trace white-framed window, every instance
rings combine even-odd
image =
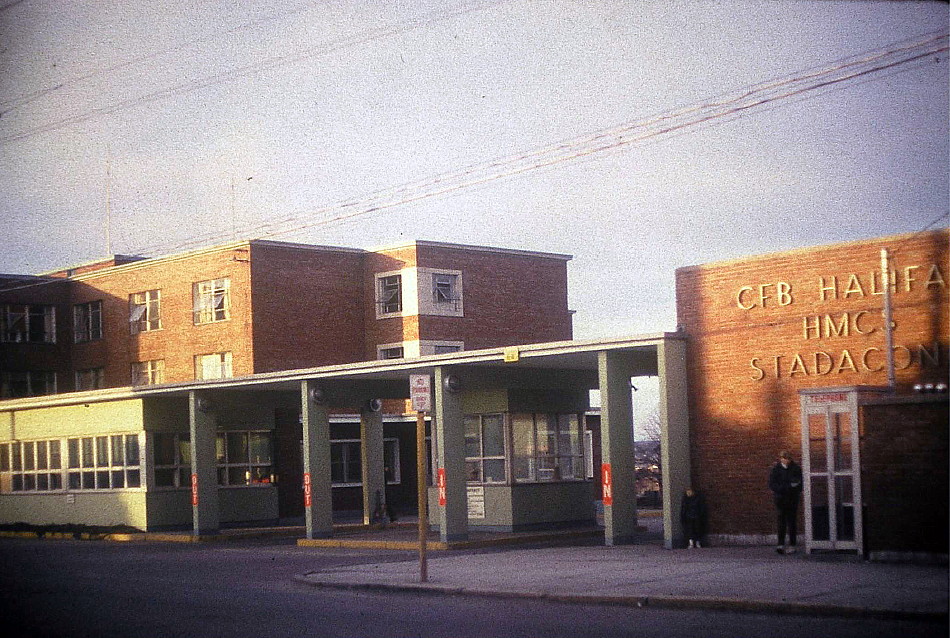
[[[233,376],[232,365],[232,352],[224,352],[205,354],[195,356],[195,379],[202,380],[228,378]]]
[[[467,481],[479,483],[503,483],[507,482],[505,420],[503,414],[486,414],[484,415],[468,415],[464,416],[466,466]]]
[[[216,438],[216,450],[218,477],[218,484],[222,486],[265,486],[273,483],[273,432],[269,430],[220,431]]]
[[[50,305],[24,304],[5,304],[0,307],[0,342],[11,343],[56,343],[55,307]]]
[[[511,414],[513,453],[513,479],[519,482],[535,482],[569,480],[582,480],[586,478],[581,420],[577,414]]]
[[[158,359],[131,363],[131,381],[132,385],[151,385],[164,383],[165,364],[164,360]]]
[[[77,391],[93,390],[104,388],[104,369],[103,367],[78,370],[75,373],[75,387]]]
[[[132,334],[161,329],[161,318],[160,289],[133,293],[129,297],[129,310],[130,332]]]
[[[102,300],[75,305],[73,308],[74,314],[74,343],[81,343],[101,339],[103,335],[102,318]]]
[[[190,456],[190,435],[186,433],[165,433],[157,432],[152,434],[153,448],[154,484],[157,488],[190,488],[191,465]]]
[[[405,354],[404,347],[401,345],[385,345],[377,347],[377,357],[379,360],[400,359],[404,358]]]
[[[52,371],[43,371],[31,370],[29,371],[0,371],[0,398],[16,398],[54,394],[57,392],[57,374]]]
[[[385,315],[398,314],[403,311],[403,299],[402,274],[384,274],[377,276],[377,302],[378,306],[377,315]]]
[[[96,436],[71,438],[67,439],[67,490],[99,490],[137,488],[141,488],[141,465],[139,439],[138,434],[113,434]]]
[[[193,321],[195,325],[224,321],[230,319],[230,278],[221,278],[199,282],[193,284]]]
[[[464,342],[460,341],[445,341],[423,340],[419,342],[419,353],[423,356],[427,355],[452,353],[459,352],[464,350]]]
[[[19,441],[0,444],[0,492],[34,492],[61,491],[63,487],[61,444],[59,439],[33,441]]]
[[[359,439],[339,439],[331,441],[331,487],[362,487],[362,472],[361,443]],[[400,457],[398,439],[394,438],[384,438],[384,473],[386,483],[390,485],[401,484]]]
[[[462,271],[456,270],[423,268],[417,268],[420,292],[419,307],[419,313],[423,315],[450,316],[459,317],[464,316],[463,299]]]

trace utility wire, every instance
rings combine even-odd
[[[561,142],[535,150],[506,157],[378,191],[361,197],[345,199],[314,210],[245,228],[242,232],[245,237],[262,239],[347,220],[492,181],[618,148],[672,135],[697,126],[736,117],[804,95],[903,66],[948,50],[948,34],[929,35],[920,40],[891,47],[776,80],[771,80],[702,102]],[[206,234],[163,248],[171,252],[208,244],[218,238],[219,234]],[[160,244],[133,249],[140,254],[163,249]]]
[[[420,17],[398,25],[392,25],[337,39],[319,47],[315,47],[293,55],[278,55],[257,62],[186,82],[73,115],[0,137],[0,147],[38,135],[103,116],[110,115],[145,104],[160,101],[171,97],[188,94],[201,89],[225,83],[313,58],[327,55],[344,49],[415,30],[439,22],[474,12],[509,1],[505,0],[491,0],[480,2],[469,2],[450,10],[442,9],[430,12]]]

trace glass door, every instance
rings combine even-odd
[[[856,396],[854,392],[807,394],[802,396],[802,426],[805,522],[806,552],[816,549],[843,550],[861,550],[862,539],[859,457]]]

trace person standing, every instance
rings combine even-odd
[[[706,520],[706,509],[705,502],[702,496],[694,491],[692,487],[687,487],[681,501],[681,510],[680,515],[684,533],[688,543],[688,548],[700,548],[702,538],[705,532]]]
[[[769,475],[768,485],[773,494],[777,515],[778,544],[776,551],[781,554],[794,554],[797,550],[797,513],[800,495],[802,490],[802,471],[799,465],[795,463],[789,451],[782,451],[779,456],[779,460],[772,468]],[[786,531],[788,535],[788,546],[786,546]]]

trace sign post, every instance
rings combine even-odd
[[[427,544],[428,526],[427,503],[426,458],[425,427],[425,412],[431,410],[431,384],[429,375],[410,375],[410,392],[412,407],[417,412],[416,429],[417,449],[418,523],[420,582],[427,583]]]

